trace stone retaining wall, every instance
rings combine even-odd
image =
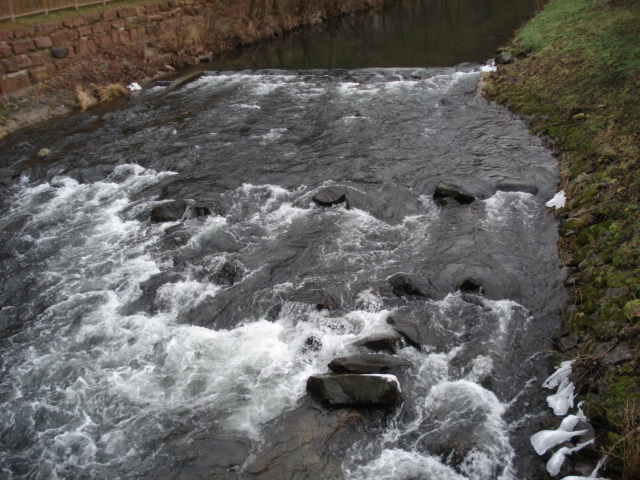
[[[51,77],[68,66],[75,58],[96,53],[100,49],[130,43],[147,34],[152,35],[165,28],[173,28],[179,22],[187,25],[194,21],[195,17],[205,15],[212,0],[168,0],[163,2],[124,8],[116,8],[99,13],[89,13],[62,20],[0,32],[0,97],[27,88]]]

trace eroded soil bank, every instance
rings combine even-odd
[[[484,95],[530,118],[533,132],[549,137],[559,156],[563,187],[568,198],[567,207],[557,211],[562,224],[560,245],[569,274],[566,284],[571,298],[565,314],[571,331],[558,347],[570,358],[576,357],[578,400],[586,400],[587,413],[600,434],[598,449],[607,456],[607,476],[629,479],[640,478],[640,406],[637,399],[640,392],[638,361],[640,349],[640,176],[638,160],[640,153],[640,32],[640,4],[635,1],[552,0],[542,12],[521,30],[507,48],[506,62],[489,80]]]

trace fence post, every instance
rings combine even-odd
[[[14,6],[14,2],[13,0],[9,0],[9,10],[11,17],[12,21],[15,22],[15,15]]]
[[[45,13],[45,15],[48,15],[48,0],[42,0],[43,5],[43,9]]]

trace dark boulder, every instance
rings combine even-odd
[[[428,285],[423,281],[414,276],[409,275],[407,274],[399,273],[389,277],[388,281],[392,288],[393,294],[400,297],[421,297],[430,298]]]
[[[394,354],[404,346],[404,341],[402,335],[395,333],[384,334],[368,336],[354,343],[355,346],[361,346],[376,352],[385,351]]]
[[[242,279],[245,270],[243,265],[238,260],[226,260],[215,273],[212,277],[212,279],[216,284],[223,285],[232,286]]]
[[[311,376],[307,382],[307,392],[317,400],[331,406],[343,406],[347,405],[362,406],[390,406],[400,402],[400,388],[397,379],[391,375],[323,374]]]
[[[213,210],[208,206],[194,206],[191,210],[193,214],[196,218],[202,218],[213,215],[213,214],[215,210]]]
[[[20,175],[17,171],[9,169],[0,169],[0,186],[8,187],[14,185],[18,183],[20,179]]]
[[[383,354],[364,354],[347,357],[339,357],[330,362],[328,366],[334,373],[349,373],[364,374],[387,373],[394,369],[401,367],[407,367],[412,366],[410,362],[402,358]]]
[[[180,220],[183,216],[187,208],[186,202],[182,199],[176,199],[153,208],[151,214],[151,220],[155,222],[171,222]]]
[[[484,291],[482,284],[478,281],[472,278],[466,278],[460,285],[458,289],[462,292],[469,293],[482,294]]]
[[[349,203],[346,196],[346,192],[342,188],[334,186],[326,188],[314,195],[313,200],[316,204],[322,207],[330,207],[335,205],[344,204],[346,208],[349,208]]]
[[[418,322],[411,318],[406,318],[402,316],[397,316],[387,318],[387,323],[393,326],[405,339],[409,343],[417,348],[421,348],[424,345],[429,345],[432,341],[430,333],[431,329],[427,323],[426,319],[422,322]]]
[[[442,181],[437,185],[433,195],[434,200],[438,203],[443,205],[462,204],[470,204],[475,201],[476,196],[468,191],[462,186],[449,182]]]

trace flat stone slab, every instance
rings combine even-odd
[[[361,346],[376,352],[385,351],[394,354],[399,350],[404,347],[404,341],[402,336],[397,333],[392,333],[388,334],[371,335],[355,342],[354,343],[355,346]]]
[[[175,80],[166,88],[165,93],[168,93],[178,89],[179,88],[198,79],[204,75],[204,72],[200,71],[198,72],[194,72],[190,74],[186,75]]]
[[[407,367],[411,366],[411,362],[399,357],[383,354],[363,354],[346,357],[339,357],[330,362],[328,366],[333,372],[340,373],[372,374],[379,373],[389,373],[393,368]]]
[[[327,405],[334,406],[366,406],[370,407],[381,406],[390,406],[399,403],[401,399],[401,391],[399,383],[396,377],[392,375],[376,374],[365,375],[353,374],[322,374],[309,377],[307,384],[307,392],[317,400]]]

